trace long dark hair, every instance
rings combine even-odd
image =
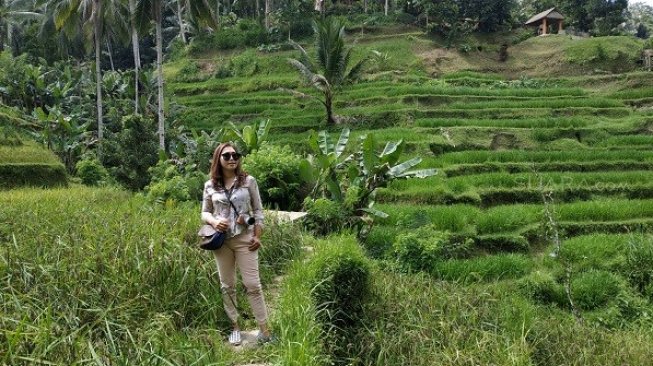
[[[224,181],[223,170],[220,161],[221,155],[224,149],[228,147],[232,147],[238,153],[236,146],[229,142],[224,142],[217,147],[214,152],[210,170],[210,176],[215,190],[221,189],[225,189],[224,185]],[[235,171],[236,177],[236,187],[241,186],[245,181],[247,174],[242,168],[242,158],[237,161],[237,166]]]

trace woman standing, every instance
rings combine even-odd
[[[210,172],[210,179],[205,183],[201,217],[204,222],[213,226],[216,230],[227,233],[227,238],[222,247],[213,252],[217,264],[223,297],[223,304],[226,312],[233,325],[233,330],[228,338],[231,345],[241,345],[241,336],[236,305],[236,265],[239,269],[251,307],[260,329],[257,339],[260,343],[270,341],[270,333],[267,326],[267,311],[259,276],[258,253],[263,222],[262,205],[256,179],[242,170],[240,155],[231,143],[222,143],[214,151]]]

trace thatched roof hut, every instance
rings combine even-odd
[[[525,24],[527,26],[538,26],[538,35],[543,35],[548,34],[548,26],[557,23],[558,34],[563,31],[563,26],[564,16],[554,8],[551,8],[547,10],[535,15],[528,20]]]

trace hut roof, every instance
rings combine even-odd
[[[532,24],[537,22],[545,18],[552,19],[556,19],[561,20],[565,17],[554,8],[551,8],[538,14],[530,18],[525,24],[526,25]]]

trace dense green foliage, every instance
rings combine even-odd
[[[264,145],[263,147],[247,155],[243,162],[243,169],[256,178],[261,196],[266,205],[287,211],[296,211],[300,209],[304,198],[308,193],[300,176],[300,169],[301,157],[293,152],[288,146],[278,147],[271,145]]]
[[[150,181],[150,177],[149,168],[155,165],[158,159],[158,149],[157,138],[153,123],[140,115],[132,115],[123,117],[121,131],[117,133],[115,138],[111,139],[107,143],[102,146],[105,155],[104,160],[104,164],[112,170],[116,180],[131,190],[139,190],[144,188]]]

